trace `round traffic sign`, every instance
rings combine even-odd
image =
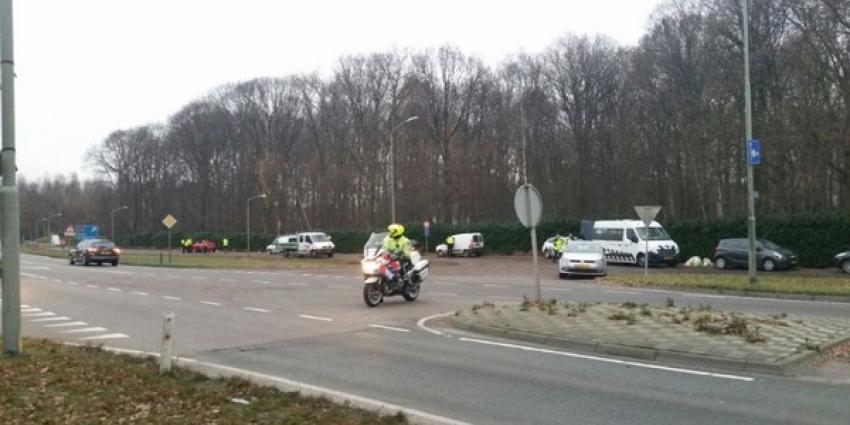
[[[540,195],[536,188],[530,184],[525,184],[518,189],[515,195],[514,200],[515,211],[521,223],[526,227],[536,227],[540,221],[542,213],[542,200]]]

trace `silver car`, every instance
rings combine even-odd
[[[576,276],[605,276],[607,273],[607,263],[604,252],[601,246],[595,242],[585,241],[572,241],[565,245],[563,254],[559,261],[559,278],[566,278]]]

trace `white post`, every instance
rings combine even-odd
[[[163,320],[160,359],[160,373],[166,373],[171,371],[173,359],[173,333],[175,314],[172,312],[164,313]]]

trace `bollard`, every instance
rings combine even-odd
[[[171,371],[173,358],[172,351],[173,331],[175,315],[172,311],[163,315],[163,322],[160,357],[159,359],[160,365],[160,373],[166,373]]]

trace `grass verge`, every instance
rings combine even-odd
[[[138,266],[204,268],[247,269],[310,269],[341,268],[359,266],[359,259],[348,257],[318,258],[287,258],[260,253],[250,256],[222,254],[192,254],[172,253],[172,260],[169,265],[167,254],[163,256],[163,261],[161,265],[159,252],[139,252],[129,251],[122,254],[120,260],[121,264]],[[37,247],[25,247],[21,248],[23,253],[66,259],[68,255],[67,251]]]
[[[24,355],[14,358],[0,356],[0,424],[40,424],[133,423],[168,424],[407,424],[404,415],[383,416],[364,410],[333,403],[325,399],[300,396],[296,393],[284,393],[272,388],[257,386],[241,379],[211,379],[197,373],[176,368],[171,374],[160,375],[154,361],[109,353],[94,347],[71,347],[43,340],[24,340]]]
[[[770,275],[761,274],[756,284],[750,284],[746,275],[705,274],[697,273],[660,273],[652,274],[648,277],[636,274],[608,275],[603,281],[623,286],[638,287],[654,287],[725,290],[755,292],[763,292],[787,294],[850,296],[850,278],[844,277],[813,277]]]

